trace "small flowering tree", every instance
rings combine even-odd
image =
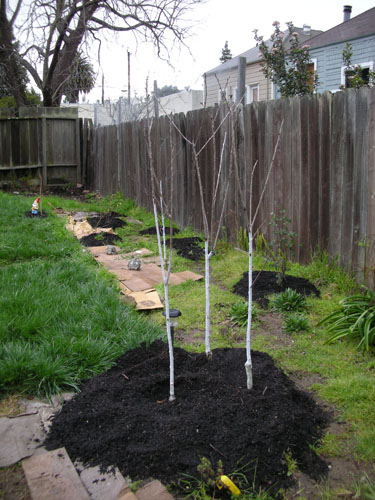
[[[258,30],[254,30],[254,35],[263,59],[261,63],[264,75],[272,81],[277,86],[282,97],[300,96],[313,93],[318,84],[317,72],[312,71],[312,66],[309,49],[308,45],[300,46],[298,33],[294,31],[294,27],[291,22],[287,23],[289,35],[288,43],[286,43],[286,33],[281,31],[279,21],[273,22],[274,31],[270,38],[271,46],[264,41],[263,37],[258,35]]]
[[[340,86],[342,89],[347,88],[360,88],[366,86],[370,87],[374,86],[375,82],[375,72],[370,70],[369,68],[364,68],[360,65],[354,65],[352,62],[353,51],[351,45],[348,41],[343,51],[343,61],[345,69],[345,85]]]

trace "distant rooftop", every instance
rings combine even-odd
[[[375,34],[375,7],[374,7],[353,18],[346,21],[316,36],[309,40],[308,44],[311,48],[315,48],[329,45],[342,42],[353,39]]]
[[[216,73],[229,70],[238,67],[238,62],[240,57],[246,57],[246,64],[250,64],[262,59],[258,46],[256,46],[239,55],[234,57],[231,59],[206,72],[208,74]],[[294,31],[298,33],[300,43],[303,43],[319,34],[324,33],[320,30],[305,29],[309,26],[304,27],[306,28],[300,28],[294,27]],[[264,43],[270,48],[272,44],[271,40],[268,40]],[[286,37],[287,42],[289,37]],[[288,30],[286,33],[289,35]]]

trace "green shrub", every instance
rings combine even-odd
[[[375,345],[375,293],[367,289],[364,295],[359,294],[344,298],[340,303],[340,307],[335,311],[320,322],[319,325],[328,325],[327,332],[331,334],[327,342],[330,343],[343,338],[348,337],[352,339],[359,339],[358,348],[369,350],[371,346]]]
[[[241,327],[246,327],[248,318],[248,303],[243,301],[233,304],[231,311],[231,315],[230,318],[233,323],[238,325]],[[259,314],[259,310],[254,303],[252,306],[252,320],[256,320]]]
[[[291,288],[287,288],[284,292],[281,293],[276,296],[272,303],[273,307],[278,311],[284,313],[295,312],[299,312],[303,311],[306,307],[306,302],[305,297],[300,294]]]
[[[288,314],[284,319],[283,326],[283,330],[288,333],[292,333],[304,331],[308,331],[310,327],[308,319],[304,315],[300,313]]]

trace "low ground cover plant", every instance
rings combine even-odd
[[[285,315],[282,328],[287,333],[295,333],[303,331],[309,331],[310,327],[308,319],[301,313],[293,313]]]
[[[230,318],[233,323],[238,325],[241,327],[246,327],[248,319],[248,306],[247,302],[241,301],[232,305]],[[252,309],[252,320],[255,321],[259,316],[259,309],[255,304]]]
[[[306,301],[305,297],[291,288],[287,288],[284,292],[278,293],[272,302],[273,308],[278,311],[284,313],[296,312],[300,312],[306,309]]]
[[[327,342],[331,343],[340,339],[349,338],[355,341],[359,341],[357,345],[358,349],[364,349],[368,351],[375,345],[375,293],[367,289],[364,294],[357,294],[343,299],[340,303],[339,308],[322,320],[320,325],[327,325],[327,332],[330,336]]]

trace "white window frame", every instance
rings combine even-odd
[[[223,96],[225,92],[225,96],[226,100],[229,100],[229,95],[230,95],[228,86],[224,89],[220,89],[219,87],[218,94],[218,101],[219,105],[223,100]]]
[[[309,62],[309,64],[313,64],[314,68],[314,76],[315,78],[315,74],[317,71],[317,58],[311,58]],[[317,90],[315,87],[314,94],[318,91]],[[314,81],[315,83],[315,80]]]
[[[254,83],[256,84],[248,84],[246,87],[246,103],[249,104],[253,102],[253,92],[251,92],[255,89],[257,89],[258,93],[258,101],[260,100],[259,97],[260,88],[259,83]]]
[[[353,64],[353,66],[361,66],[362,70],[363,69],[369,68],[370,71],[373,71],[374,65],[374,61],[367,61],[369,62],[365,62],[357,63]],[[341,69],[341,85],[343,85],[345,89],[345,72],[347,70],[348,66],[342,66]]]

